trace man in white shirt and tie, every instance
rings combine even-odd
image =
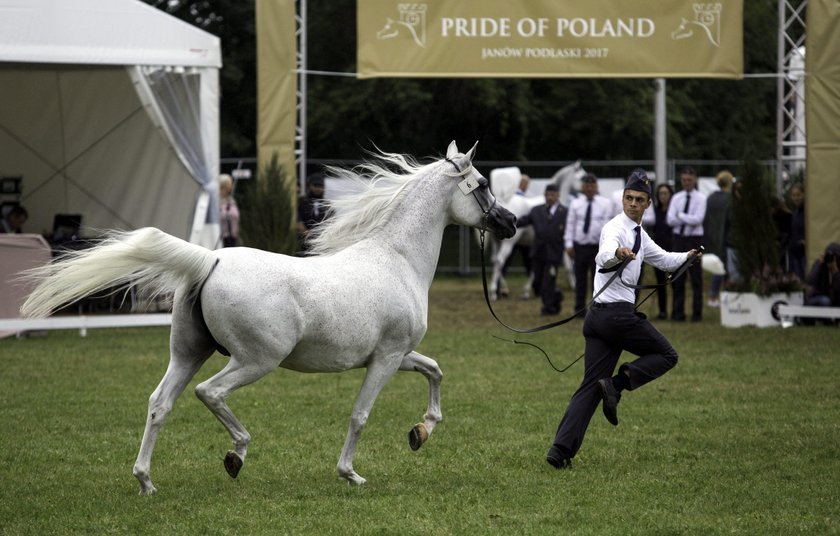
[[[638,279],[641,263],[645,262],[665,271],[675,271],[681,264],[700,255],[698,250],[681,253],[667,252],[657,245],[641,227],[643,213],[650,204],[651,183],[643,169],[636,169],[624,187],[623,213],[610,220],[603,228],[596,260],[599,269],[594,278],[594,292],[598,294],[584,321],[583,330],[585,345],[584,376],[579,388],[572,397],[558,428],[555,438],[546,458],[547,462],[558,469],[570,468],[572,460],[580,448],[588,425],[599,403],[607,420],[614,425],[618,425],[617,406],[623,390],[631,391],[661,376],[676,364],[678,355],[666,338],[640,313],[635,312],[635,291],[626,284],[635,284]],[[624,349],[638,356],[635,360],[622,364],[615,376],[611,377]],[[620,269],[620,275],[598,295],[601,290]]]
[[[673,251],[689,251],[695,249],[699,249],[703,242],[704,221],[706,210],[706,196],[696,190],[697,180],[697,173],[692,167],[685,167],[680,174],[682,190],[674,195],[670,203],[667,215],[667,222],[673,229]],[[672,321],[685,321],[685,286],[686,278],[690,276],[693,296],[691,321],[696,322],[702,321],[703,289],[702,268],[699,263],[695,263],[684,276],[679,278],[673,282],[673,296]]]
[[[579,312],[581,317],[585,316],[585,307],[589,281],[595,276],[595,257],[598,251],[598,244],[602,228],[614,215],[612,211],[612,204],[610,200],[600,195],[596,176],[588,172],[581,180],[581,186],[580,195],[571,201],[568,211],[564,236],[565,252],[573,260],[575,279],[575,306],[574,311]]]

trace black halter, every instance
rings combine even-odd
[[[483,187],[487,187],[487,179],[482,176],[482,179],[485,181],[483,185],[479,180],[479,187],[475,188],[471,192],[483,214],[483,219],[481,231],[482,235],[482,242],[483,240],[483,234],[487,227],[487,223],[490,211],[493,209],[496,203],[496,199],[493,195],[493,202],[489,207],[485,209],[480,199],[476,194],[476,190],[477,190]],[[454,166],[460,177],[463,176],[464,172],[458,164],[453,160],[447,157],[445,160]]]

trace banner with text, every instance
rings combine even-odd
[[[358,77],[667,77],[742,78],[743,71],[742,0],[729,0],[709,3],[680,0],[590,0],[586,2],[567,0],[530,0],[526,2],[512,2],[508,0],[443,0],[409,3],[393,0],[357,0]]]

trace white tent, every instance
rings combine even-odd
[[[81,214],[83,226],[96,229],[158,227],[174,235],[212,247],[218,236],[217,184],[219,154],[218,71],[221,66],[220,39],[137,0],[0,0],[0,177],[22,177],[22,203],[31,215],[24,229],[29,232],[52,232],[54,214]]]

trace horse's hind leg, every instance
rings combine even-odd
[[[416,352],[411,352],[404,357],[399,370],[420,372],[428,379],[429,387],[429,398],[428,405],[423,422],[415,425],[409,433],[409,444],[412,450],[418,450],[428,438],[437,424],[443,420],[440,404],[440,386],[442,379],[442,373],[438,365],[434,360]]]
[[[146,424],[140,449],[132,472],[139,482],[141,495],[149,495],[156,491],[150,477],[150,469],[151,459],[157,437],[177,398],[214,350],[212,344],[203,331],[197,329],[191,316],[175,307],[170,343],[171,358],[166,372],[158,386],[150,397]]]
[[[228,452],[224,461],[225,469],[231,477],[236,478],[244,463],[251,436],[227,405],[226,400],[230,393],[239,388],[254,382],[278,367],[278,362],[268,359],[250,361],[246,363],[241,360],[241,356],[234,355],[224,369],[206,381],[197,386],[195,392],[198,397],[227,429],[233,441],[234,450]]]

